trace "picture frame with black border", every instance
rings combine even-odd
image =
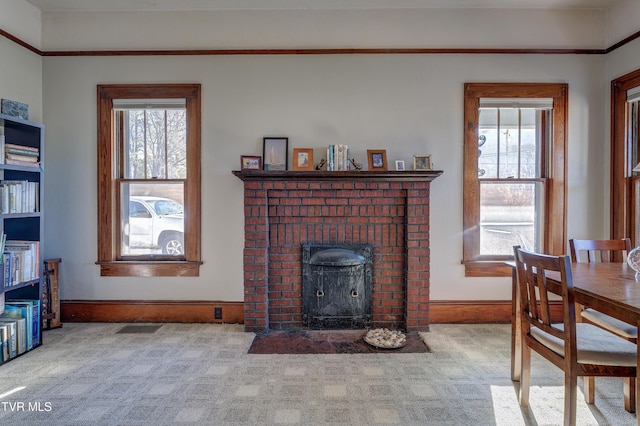
[[[387,171],[388,169],[386,153],[386,150],[367,150],[368,164],[368,169],[371,171]]]
[[[288,137],[263,137],[263,170],[288,170]]]

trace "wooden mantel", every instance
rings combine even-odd
[[[232,173],[243,181],[266,180],[300,180],[315,181],[338,180],[367,181],[365,180],[380,181],[426,181],[430,182],[443,173],[441,170],[409,171],[276,171],[254,170],[237,170]]]
[[[282,171],[242,170],[232,173],[244,182],[244,322],[246,331],[261,333],[273,329],[294,329],[302,327],[302,244],[371,244],[374,248],[373,287],[371,316],[373,326],[405,329],[409,331],[429,331],[430,252],[429,239],[429,189],[432,181],[444,172],[440,171]]]

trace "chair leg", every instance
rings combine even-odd
[[[595,378],[592,376],[584,376],[583,379],[584,386],[583,393],[584,391],[585,402],[588,404],[594,404],[595,396]]]
[[[623,380],[624,398],[624,402],[625,410],[631,413],[636,413],[636,378],[625,377]]]
[[[569,371],[573,369],[568,369],[565,372],[565,387],[564,391],[565,395],[564,400],[564,426],[576,426],[577,397],[577,375],[575,371]]]
[[[522,406],[528,406],[529,396],[530,381],[531,371],[531,349],[525,344],[523,344],[521,354],[522,358],[521,363],[520,379],[519,400],[519,404]]]

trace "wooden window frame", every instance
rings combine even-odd
[[[96,263],[100,266],[101,276],[199,276],[199,268],[201,264],[201,151],[201,84],[109,84],[97,86],[98,136],[98,204],[98,259]],[[113,104],[113,99],[146,99],[156,99],[173,98],[186,98],[187,120],[187,175],[184,194],[185,214],[184,220],[185,232],[185,252],[184,260],[118,260],[117,253],[118,212],[115,157],[118,153],[114,141],[113,134],[115,130]]]
[[[553,98],[553,126],[547,161],[545,209],[544,214],[543,245],[542,250],[546,253],[556,255],[565,253],[566,232],[567,186],[566,182],[567,150],[568,84],[558,83],[466,83],[464,89],[464,126],[463,211],[463,260],[466,277],[476,277],[511,276],[513,269],[504,264],[504,259],[479,257],[480,243],[480,181],[478,177],[478,142],[479,108],[480,98]]]
[[[640,178],[633,175],[633,143],[630,133],[627,128],[627,90],[640,86],[640,68],[613,80],[611,84],[611,149],[610,172],[611,181],[610,194],[610,239],[630,238],[633,246],[640,244],[637,234],[640,229],[640,225],[637,220],[638,214],[638,204],[640,200]]]

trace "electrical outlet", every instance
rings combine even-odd
[[[222,308],[220,307],[215,307],[214,310],[214,319],[222,319]]]

